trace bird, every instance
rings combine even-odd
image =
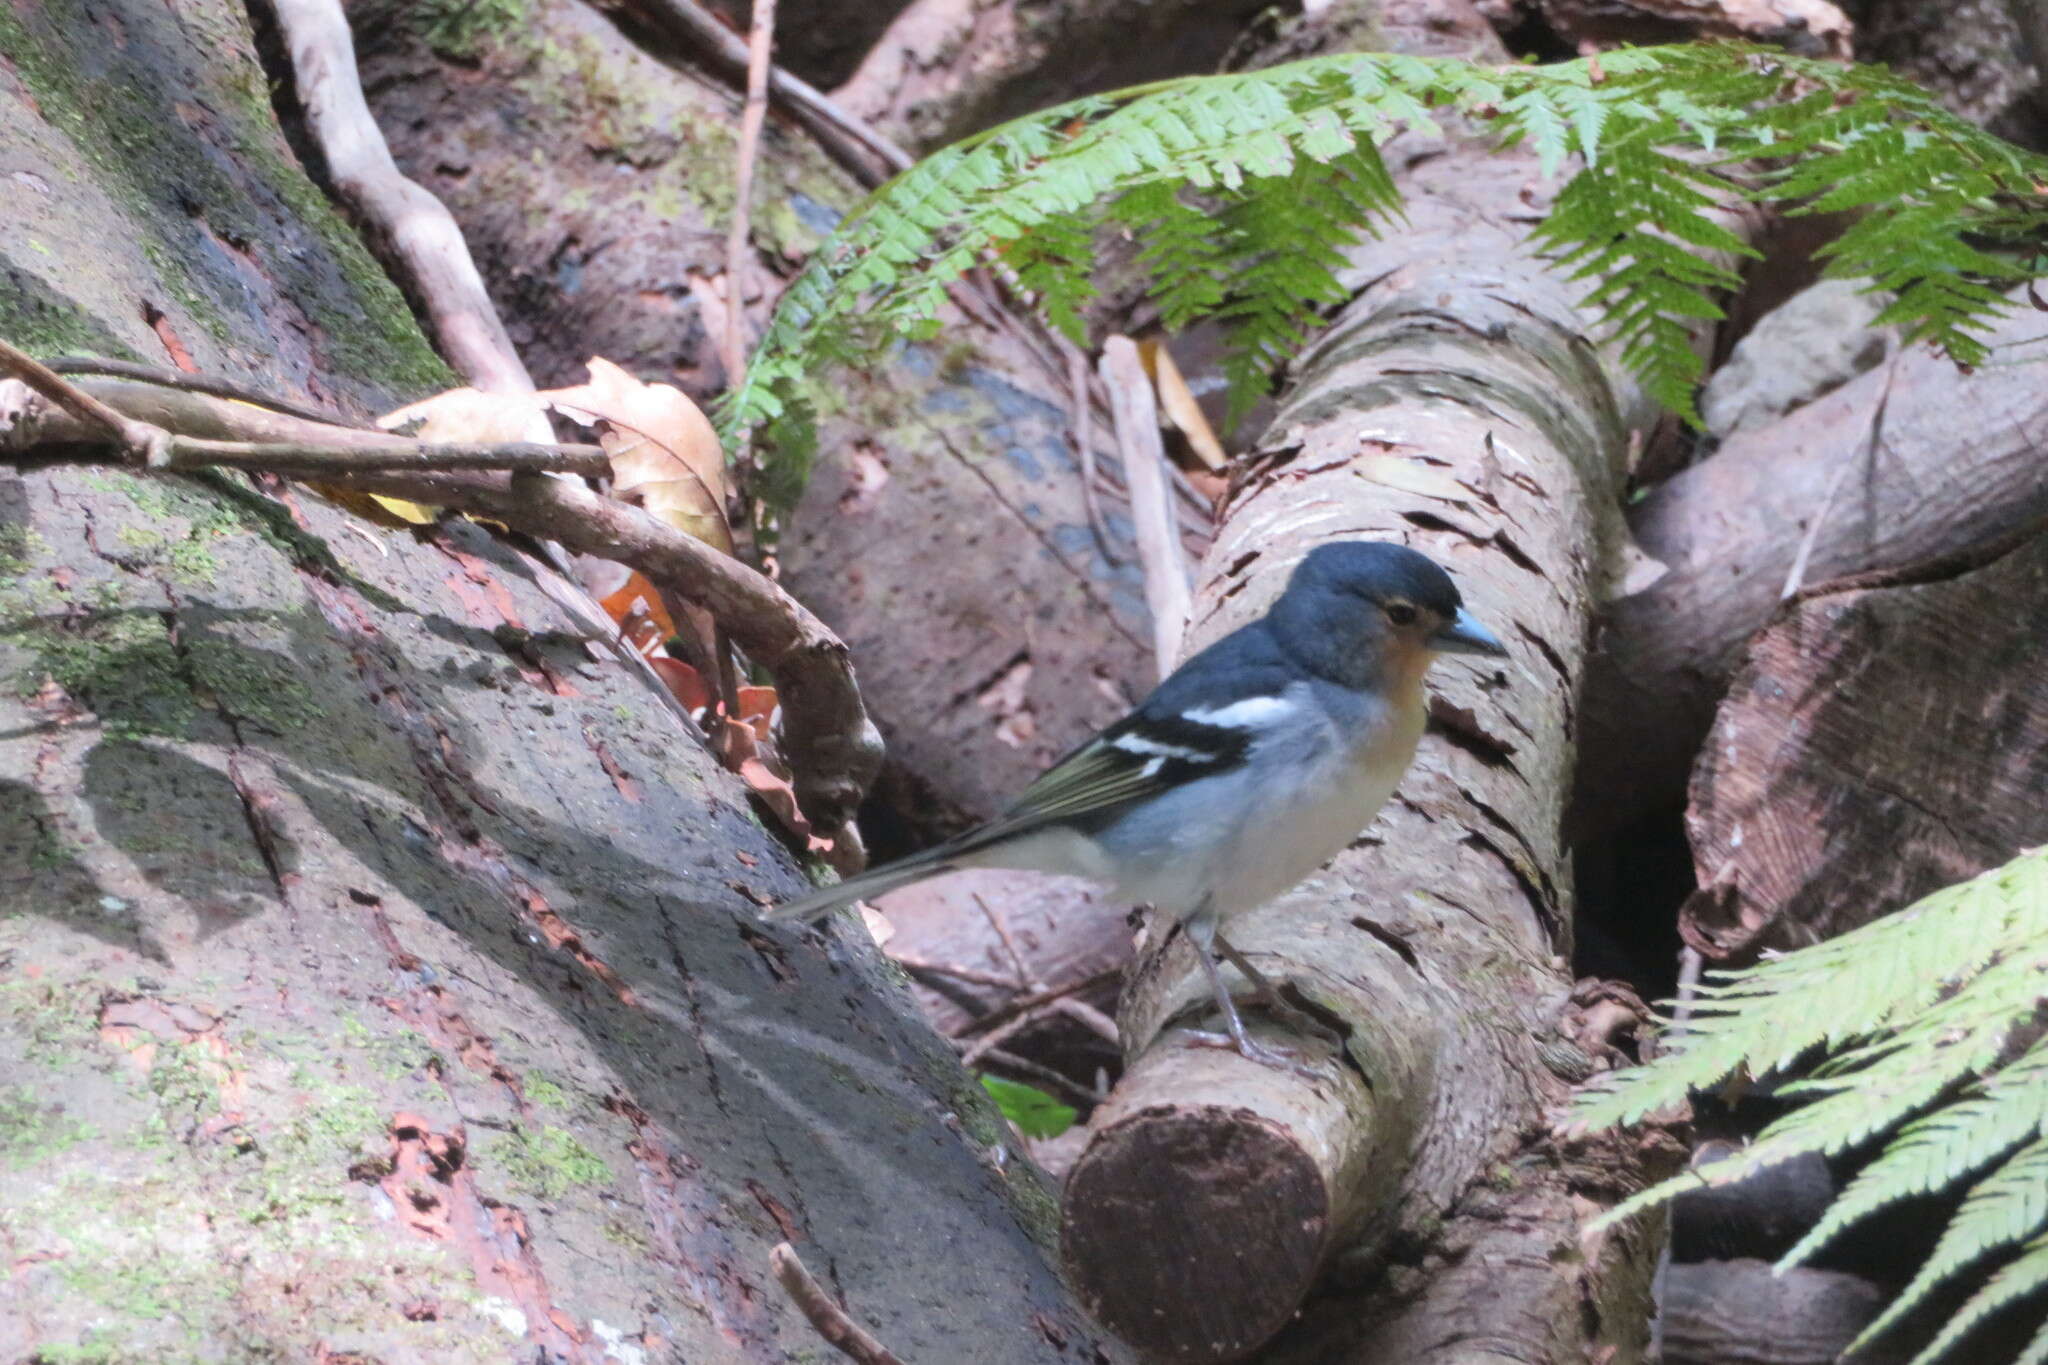
[[[1237,968],[1269,1010],[1300,1023],[1305,1020],[1223,935],[1224,922],[1283,893],[1340,852],[1370,823],[1409,768],[1426,724],[1424,676],[1441,654],[1507,656],[1502,642],[1466,610],[1455,582],[1441,566],[1413,548],[1385,541],[1341,540],[1318,544],[1302,558],[1268,612],[1189,657],[1126,715],[1057,761],[993,820],[927,849],[775,907],[764,916],[773,921],[813,920],[840,906],[959,868],[1000,868],[1083,876],[1108,885],[1125,904],[1145,904],[1180,921],[1204,970],[1228,1036],[1201,1035],[1268,1066],[1296,1064],[1249,1036],[1216,959],[1219,953]]]

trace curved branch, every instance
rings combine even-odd
[[[799,802],[822,833],[836,834],[847,824],[879,767],[882,743],[862,704],[847,648],[824,624],[765,576],[638,509],[598,495],[579,482],[533,471],[542,468],[577,469],[588,460],[588,447],[435,447],[382,433],[317,423],[294,415],[118,378],[80,384],[49,374],[58,386],[92,389],[98,403],[118,413],[126,395],[143,389],[153,407],[123,419],[152,433],[166,451],[186,453],[175,467],[230,463],[469,512],[569,549],[629,564],[662,588],[704,607],[752,659],[774,674],[783,713],[783,738]],[[129,448],[96,416],[84,421],[49,401],[22,400],[0,387],[0,456],[124,464]],[[252,456],[265,448],[289,452],[288,471]],[[171,433],[163,421],[180,431],[205,430],[204,438]],[[0,352],[0,368],[11,365],[9,348]],[[493,453],[503,459],[484,471]]]
[[[1586,834],[1615,829],[1648,806],[1681,802],[1688,774],[1745,641],[1777,613],[1796,557],[1811,536],[1803,578],[1808,584],[1911,565],[2006,538],[2048,513],[2048,383],[2048,361],[2018,350],[2043,332],[2043,316],[2020,303],[1999,320],[1986,337],[1999,358],[1972,373],[1920,346],[1907,351],[1891,366],[1872,370],[1773,422],[1736,432],[1715,454],[1657,486],[1631,513],[1635,538],[1656,574],[1648,584],[1603,606],[1597,648],[1588,661],[1574,821]],[[1847,481],[1832,500],[1828,490],[1846,471]]]
[[[357,71],[352,37],[338,0],[270,0],[292,64],[297,92],[336,189],[398,256],[423,305],[435,337],[450,363],[480,391],[507,393],[533,392],[535,385],[513,347],[452,215],[430,191],[402,175],[369,111]],[[538,417],[534,434],[545,440],[545,418]]]

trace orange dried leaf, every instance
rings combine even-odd
[[[734,548],[723,508],[727,492],[723,454],[711,424],[689,398],[671,385],[644,383],[609,361],[594,356],[588,363],[591,379],[584,385],[542,392],[539,398],[573,420],[599,427],[599,441],[611,459],[617,493],[636,495],[642,506],[656,517],[730,555]]]
[[[779,701],[775,688],[766,686],[743,685],[737,688],[737,702],[739,718],[753,730],[757,738],[764,740],[769,739],[772,716]]]
[[[601,605],[634,645],[643,652],[664,642],[676,633],[676,627],[653,584],[641,573],[631,570],[622,585],[599,599]]]
[[[1228,457],[1166,345],[1157,339],[1140,343],[1140,357],[1157,393],[1160,410],[1167,423],[1182,434],[1192,452],[1205,468],[1211,471],[1221,470],[1228,464]]]
[[[684,661],[668,657],[655,657],[647,660],[680,703],[689,711],[694,714],[710,706],[715,699],[715,692],[701,673]]]

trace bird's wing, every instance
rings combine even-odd
[[[1185,783],[1226,773],[1242,765],[1255,741],[1274,727],[1288,723],[1308,701],[1288,688],[1297,676],[1272,657],[1268,640],[1248,627],[1190,659],[1128,715],[1063,758],[1042,775],[993,821],[959,840],[954,852],[971,852],[1055,822],[1088,825]]]

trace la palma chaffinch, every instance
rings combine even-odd
[[[1232,1041],[1244,1057],[1286,1066],[1287,1058],[1249,1039],[1215,959],[1220,951],[1272,1007],[1296,1014],[1220,932],[1226,919],[1283,893],[1339,852],[1370,822],[1408,769],[1425,725],[1424,674],[1440,654],[1506,655],[1502,643],[1466,611],[1450,575],[1423,554],[1391,542],[1346,541],[1320,545],[1303,559],[1268,613],[1187,659],[1130,713],[1063,758],[992,821],[926,850],[770,910],[769,920],[813,919],[840,905],[954,869],[992,867],[1078,875],[1109,884],[1118,897],[1179,918],[1201,959]]]

